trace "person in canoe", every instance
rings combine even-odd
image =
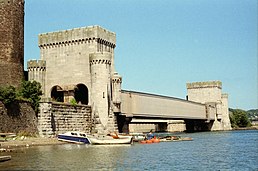
[[[151,129],[150,131],[147,135],[147,139],[150,140],[150,139],[154,138],[154,135]]]

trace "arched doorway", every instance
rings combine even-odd
[[[74,89],[74,97],[75,99],[78,104],[83,104],[88,105],[88,88],[83,84],[77,84]]]
[[[51,97],[52,101],[60,102],[64,102],[64,94],[62,88],[60,86],[56,85],[57,86],[52,87],[51,92]]]

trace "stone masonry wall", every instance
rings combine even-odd
[[[0,86],[4,86],[11,85],[16,87],[19,86],[24,76],[23,72],[24,68],[24,10],[24,0],[0,0]]]
[[[38,133],[37,126],[37,118],[35,113],[30,104],[26,102],[15,102],[7,106],[5,106],[0,100],[0,132],[24,133],[27,134],[34,135]]]
[[[38,123],[39,135],[43,137],[48,137],[55,136],[60,133],[63,133],[69,131],[82,131],[90,134],[92,127],[91,110],[91,106],[84,105],[80,105],[74,106],[69,104],[59,103],[47,102],[43,102],[41,103],[40,104],[40,112],[38,116]]]
[[[89,54],[94,53],[101,52],[105,53],[106,51],[112,55],[111,70],[113,72],[114,64],[114,51],[116,38],[114,33],[107,30],[98,26],[91,26],[89,27],[76,28],[74,29],[40,34],[39,37],[40,59],[46,61],[45,89],[45,97],[50,97],[52,87],[58,85],[63,89],[67,86],[75,85],[80,84],[84,84],[88,88],[89,92],[89,100],[91,93],[91,80]],[[91,101],[88,102],[91,104]]]
[[[168,122],[167,131],[170,132],[182,132],[186,131],[186,125],[184,121],[185,120],[171,120],[169,121]]]
[[[223,95],[222,92],[222,83],[219,81],[210,81],[206,82],[201,82],[187,83],[187,88],[188,100],[191,101],[197,102],[209,105],[213,103],[215,107],[216,111],[213,116],[208,116],[213,119],[214,119],[214,122],[210,122],[212,131],[221,130],[230,130],[231,128],[228,111],[228,100],[227,95]],[[210,106],[207,110],[211,110]]]

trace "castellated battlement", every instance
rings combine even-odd
[[[116,71],[112,77],[112,82],[115,83],[120,83],[121,85],[122,81],[122,78]]]
[[[199,82],[187,83],[187,89],[192,89],[207,88],[217,88],[222,89],[222,82],[220,81],[209,81],[205,82]]]
[[[27,66],[28,70],[32,70],[32,69],[36,68],[44,70],[46,70],[46,61],[42,60],[31,60],[27,62]]]
[[[67,45],[75,43],[81,43],[85,42],[96,41],[97,43],[104,44],[113,48],[115,48],[116,40],[116,34],[113,32],[107,30],[99,26],[89,26],[87,27],[75,28],[73,29],[60,31],[47,33],[39,34],[38,38],[39,40],[39,47],[41,48],[46,46]]]
[[[90,65],[99,64],[106,64],[111,65],[112,54],[108,52],[102,52],[104,53],[98,52],[100,53],[95,53],[89,54]]]
[[[228,94],[226,93],[222,93],[221,97],[224,98],[228,98]]]

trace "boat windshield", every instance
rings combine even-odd
[[[80,136],[86,137],[86,135],[84,134],[80,134]]]

